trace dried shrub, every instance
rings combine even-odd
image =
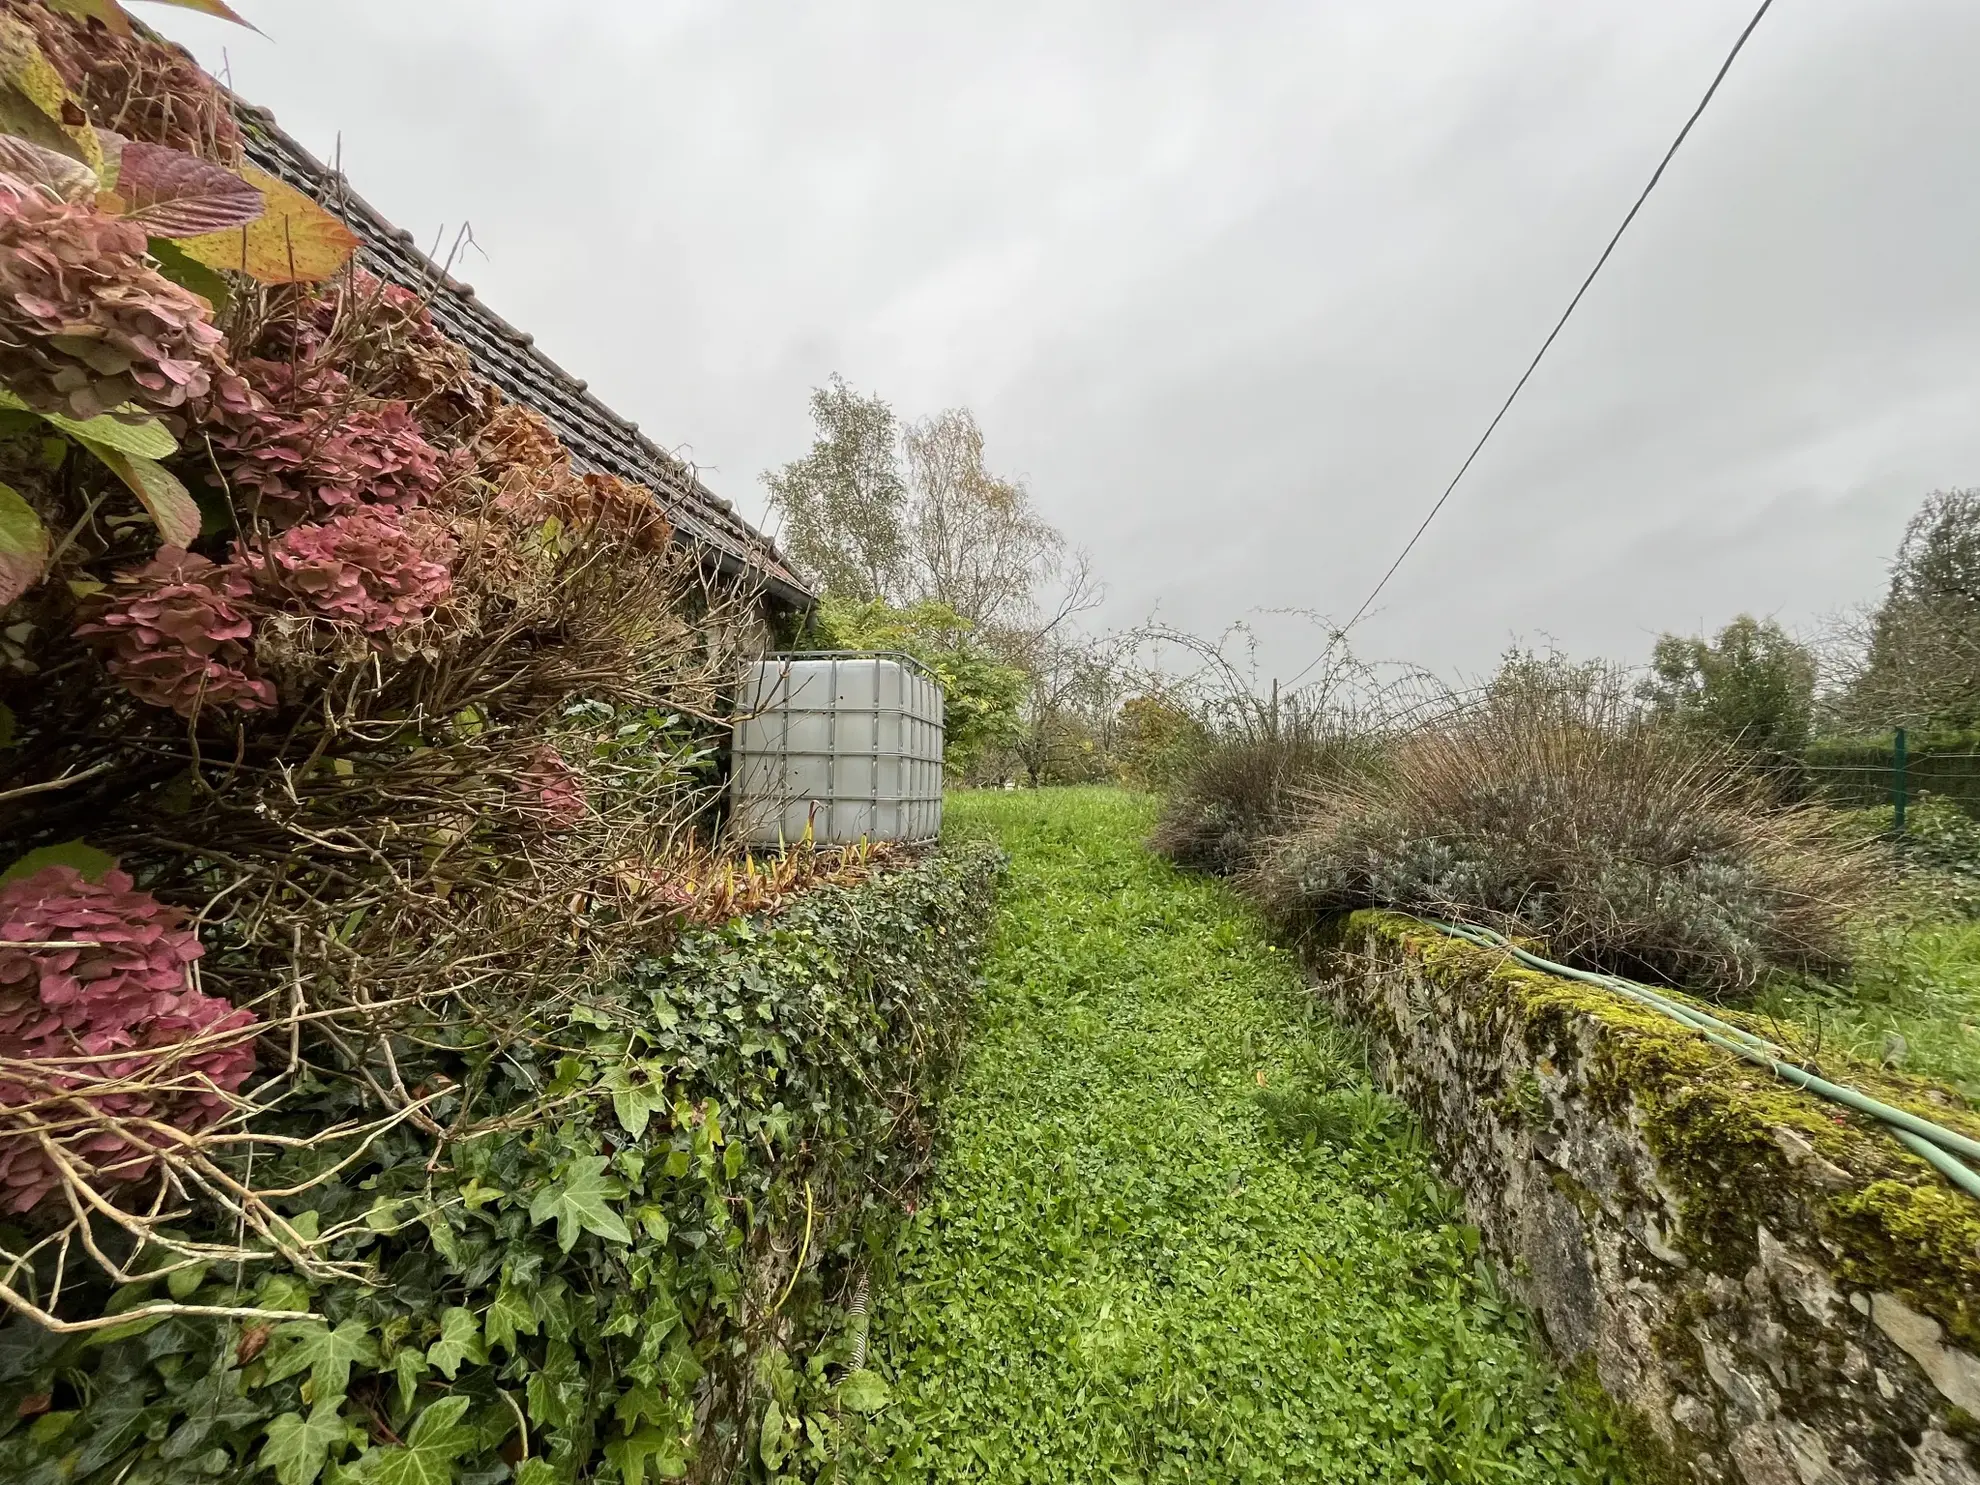
[[[141,1180],[155,1165],[162,1136],[146,1127],[152,1120],[192,1133],[217,1122],[254,1069],[253,1013],[193,988],[190,971],[204,950],[179,911],[134,888],[130,876],[113,870],[94,883],[73,868],[57,865],[0,887],[0,1029],[0,1131],[0,1180],[0,1211],[26,1213],[62,1184],[62,1160],[93,1182],[119,1184]],[[41,1127],[20,1128],[36,1112],[44,1115]]]
[[[101,649],[107,674],[138,700],[190,717],[201,708],[271,709],[276,702],[275,688],[257,674],[250,646],[255,627],[245,604],[254,590],[247,573],[237,565],[223,566],[180,548],[165,547],[145,567],[118,575],[110,594],[75,631]]]
[[[1292,829],[1262,852],[1247,884],[1279,918],[1294,923],[1357,907],[1385,907],[1538,937],[1565,962],[1729,997],[1743,996],[1772,969],[1837,971],[1849,958],[1848,925],[1871,897],[1870,858],[1818,811],[1778,807],[1724,752],[1691,731],[1657,724],[1633,708],[1620,681],[1514,673],[1434,724],[1412,730],[1388,745],[1379,768],[1341,777],[1307,793]]]
[[[1256,866],[1261,848],[1293,826],[1300,798],[1327,780],[1365,767],[1374,749],[1370,740],[1355,733],[1316,721],[1273,734],[1242,736],[1210,745],[1171,794],[1150,843],[1151,848],[1182,866],[1223,876],[1237,876]]]
[[[175,412],[206,396],[219,366],[222,338],[205,301],[163,278],[146,261],[147,238],[142,227],[103,215],[90,206],[53,202],[17,182],[0,176],[0,383],[35,409],[85,420],[129,404],[154,412]]]

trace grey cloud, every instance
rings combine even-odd
[[[1116,622],[1150,611],[1209,630],[1258,607],[1352,610],[1457,466],[1745,21],[1746,0],[1565,6],[1537,0],[1338,4],[830,5],[355,0],[335,7],[253,6],[270,42],[172,12],[159,17],[200,52],[319,151],[337,142],[361,191],[417,233],[468,218],[487,257],[462,269],[488,299],[644,426],[684,445],[725,494],[760,510],[759,471],[804,448],[804,392],[835,369],[913,414],[967,402],[982,416],[995,461],[1026,476],[1048,514],[1100,559]],[[1357,638],[1370,652],[1476,670],[1513,635],[1545,631],[1570,649],[1640,657],[1657,629],[1717,624],[1747,608],[1799,623],[1874,593],[1906,513],[1931,486],[1980,481],[1972,158],[1980,127],[1967,76],[1980,49],[1980,12],[1963,0],[1802,0],[1776,7],[1651,205],[1485,457]],[[1296,670],[1313,645],[1303,625],[1267,620],[1266,670]]]

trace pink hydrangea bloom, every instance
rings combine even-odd
[[[253,591],[247,575],[234,565],[220,566],[180,548],[165,546],[145,568],[119,575],[116,587],[76,632],[98,645],[110,675],[141,701],[189,716],[202,707],[273,708],[277,699],[273,685],[256,675],[249,645],[254,626],[242,603]]]
[[[444,483],[448,469],[403,402],[370,402],[356,396],[344,374],[321,363],[257,360],[244,363],[241,376],[220,377],[208,406],[209,424],[205,430],[215,461],[235,493],[264,519],[281,527],[318,515],[362,505],[416,506],[423,503]]]
[[[147,238],[143,228],[105,215],[90,206],[55,202],[10,177],[0,177],[0,383],[35,409],[85,420],[131,403],[152,412],[171,412],[207,396],[214,373],[223,366],[221,333],[211,322],[207,302],[164,278],[146,261]]]
[[[587,803],[581,779],[557,749],[546,744],[534,753],[522,777],[530,796],[532,812],[538,815],[549,829],[560,831],[572,829],[584,820]]]
[[[181,912],[136,889],[129,875],[114,870],[92,883],[71,867],[53,866],[0,887],[0,941],[17,944],[78,943],[86,948],[0,948],[0,1058],[39,1067],[0,1069],[0,1211],[27,1212],[59,1184],[57,1168],[36,1139],[10,1130],[6,1110],[38,1103],[67,1159],[96,1183],[130,1182],[145,1176],[170,1137],[136,1128],[110,1129],[47,1101],[72,1090],[97,1112],[126,1121],[152,1120],[192,1132],[216,1122],[254,1070],[253,1013],[195,989],[189,968],[203,951]],[[148,1076],[154,1083],[109,1091],[102,1084]],[[183,1044],[203,1038],[215,1043],[186,1053]]]
[[[268,591],[297,601],[306,609],[325,618],[352,623],[372,634],[386,633],[427,618],[451,591],[452,538],[436,527],[412,528],[395,509],[363,506],[328,521],[290,527],[258,553],[241,550],[236,559]]]

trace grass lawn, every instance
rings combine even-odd
[[[1619,1481],[1626,1478],[1601,1413],[1583,1409],[1539,1358],[1519,1311],[1500,1299],[1451,1194],[1434,1178],[1413,1128],[1395,1104],[1370,1089],[1354,1042],[1315,1010],[1294,967],[1221,884],[1180,874],[1142,849],[1153,805],[1115,790],[1070,790],[953,796],[952,830],[994,835],[1013,858],[971,1058],[946,1106],[939,1174],[875,1291],[871,1361],[892,1391],[845,1465],[859,1481]]]
[[[1870,1062],[1886,1060],[1905,1071],[1940,1080],[1980,1108],[1980,921],[1926,916],[1918,920],[1883,923],[1867,929],[1855,971],[1843,986],[1786,988],[1769,998],[1767,1008],[1802,1029],[1797,1043],[1823,1052],[1833,1048]]]

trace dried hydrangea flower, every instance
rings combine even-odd
[[[207,302],[162,277],[146,260],[147,237],[142,227],[106,216],[91,206],[54,202],[11,177],[0,177],[0,383],[34,409],[86,420],[130,403],[151,412],[173,412],[206,396],[222,363],[222,333],[211,324]]]
[[[363,505],[421,505],[444,483],[448,471],[403,402],[369,402],[357,397],[343,373],[320,363],[255,360],[243,364],[240,376],[221,376],[206,409],[210,422],[204,430],[216,465],[237,497],[272,525],[289,526],[317,515]]]
[[[555,747],[545,745],[534,752],[520,776],[530,796],[530,810],[550,829],[560,831],[572,829],[585,819],[587,803],[581,779]]]
[[[422,620],[434,612],[451,592],[452,538],[436,527],[410,527],[397,510],[365,505],[326,522],[292,526],[257,552],[240,551],[237,560],[269,594],[291,598],[314,615],[354,624],[369,634],[384,634]]]
[[[0,887],[0,943],[70,945],[75,947],[0,947],[0,1058],[41,1066],[0,1075],[0,1131],[21,1120],[4,1112],[69,1094],[102,1115],[125,1122],[121,1130],[76,1117],[72,1105],[44,1111],[44,1123],[70,1126],[55,1136],[67,1159],[96,1183],[128,1182],[147,1174],[164,1139],[132,1126],[148,1119],[193,1132],[216,1122],[255,1067],[253,1040],[242,1032],[258,1023],[255,1013],[195,989],[189,968],[203,951],[181,912],[136,889],[129,875],[113,870],[93,883],[72,867],[52,866]],[[0,1132],[0,1211],[26,1212],[57,1187],[60,1175],[39,1142],[27,1134]]]
[[[250,645],[254,625],[242,603],[254,592],[247,574],[235,565],[221,566],[178,547],[165,547],[142,569],[124,573],[76,634],[91,640],[104,655],[107,672],[138,700],[189,716],[202,707],[273,708],[277,700],[274,687],[255,673]]]

